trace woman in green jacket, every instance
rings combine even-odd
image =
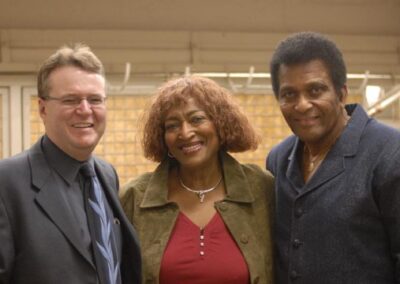
[[[226,152],[240,152],[258,148],[258,138],[248,121],[228,91],[209,79],[193,76],[186,76],[168,82],[160,88],[149,110],[144,128],[143,144],[145,157],[160,163],[154,172],[145,174],[128,183],[123,190],[122,204],[128,217],[137,229],[141,243],[143,262],[143,283],[175,284],[179,283],[202,284],[247,284],[254,283],[267,284],[273,282],[272,265],[271,217],[273,208],[273,179],[271,175],[255,165],[242,165]]]

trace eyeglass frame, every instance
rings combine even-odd
[[[83,100],[87,101],[91,108],[102,107],[104,106],[107,99],[107,96],[94,95],[90,95],[86,97],[81,97],[73,95],[68,95],[61,97],[56,97],[48,96],[41,98],[44,100],[53,100],[58,102],[63,106],[67,107],[76,108],[81,104]],[[91,97],[93,99],[101,99],[101,101],[94,103],[90,101]],[[71,99],[71,102],[66,102],[67,98]]]

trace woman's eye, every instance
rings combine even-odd
[[[167,130],[173,130],[177,128],[178,126],[178,124],[166,124],[165,126],[165,130],[169,131]]]
[[[202,121],[206,118],[204,117],[200,116],[196,116],[191,118],[191,122],[196,124],[197,123],[203,122]]]

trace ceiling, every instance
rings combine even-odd
[[[50,0],[0,0],[0,29],[123,29],[150,31],[159,30],[182,31],[198,31],[273,32],[287,33],[303,30],[313,30],[333,34],[382,35],[394,36],[400,35],[400,0],[225,0],[113,0],[72,0],[68,1]]]
[[[116,74],[117,82],[122,81],[122,73],[126,62],[132,63],[133,68],[131,81],[137,79],[138,74],[183,72],[187,66],[200,71],[248,72],[250,67],[254,65],[256,72],[267,72],[267,62],[277,42],[289,33],[307,30],[318,31],[332,36],[344,53],[349,72],[364,72],[369,69],[372,73],[387,74],[392,78],[382,83],[391,86],[399,83],[400,73],[400,0],[131,0],[0,0],[0,83],[16,79],[10,75],[34,74],[39,63],[64,42],[84,41],[90,45],[105,63],[109,74]],[[362,80],[356,80],[353,88],[361,88]]]

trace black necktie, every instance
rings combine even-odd
[[[84,188],[84,196],[86,212],[88,221],[88,225],[91,237],[94,258],[100,282],[106,284],[114,284],[118,283],[119,275],[119,265],[118,261],[114,255],[113,248],[114,247],[113,240],[112,224],[110,216],[107,213],[105,196],[92,166],[88,163],[84,163],[80,170],[81,174],[85,177]]]

